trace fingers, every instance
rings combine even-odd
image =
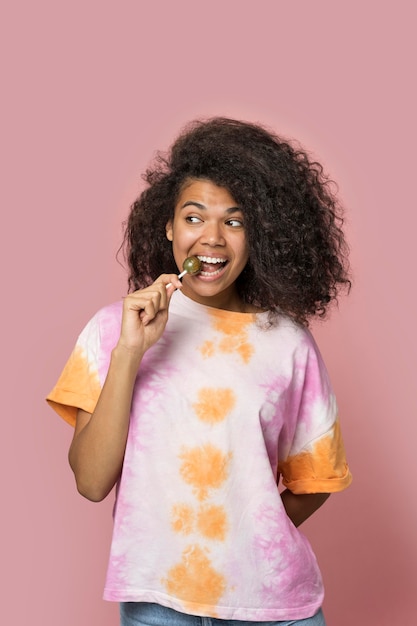
[[[153,285],[151,287],[131,293],[124,300],[124,310],[125,316],[129,316],[134,315],[135,318],[139,318],[143,325],[147,325],[152,319],[154,319],[158,312],[165,309],[168,304],[168,296],[163,286]]]
[[[169,302],[173,293],[177,288],[181,288],[182,284],[176,275],[161,275],[153,284],[145,288],[129,294],[125,299],[124,307],[126,312],[136,312],[143,325],[147,325],[156,317],[159,312],[168,308]]]
[[[163,278],[163,281],[168,298],[168,303],[171,298],[172,294],[178,289],[182,289],[182,283],[178,277],[178,275],[174,275],[170,274],[171,275],[163,275],[159,278]]]
[[[175,289],[182,286],[177,276],[172,275],[161,275],[152,285],[129,294],[123,299],[123,310],[121,328],[118,344],[128,349],[129,353],[143,355],[149,347],[158,341],[164,331],[167,322],[169,302]],[[166,288],[170,282],[171,286]]]

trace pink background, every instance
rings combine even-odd
[[[415,624],[417,568],[416,415],[416,260],[416,179],[415,16],[412,2],[244,2],[236,0],[203,2],[73,0],[69,2],[17,0],[0,9],[2,81],[1,150],[2,385],[3,389],[1,557],[2,579],[1,623],[17,626],[108,626],[117,624],[117,606],[101,600],[111,526],[111,498],[101,504],[91,504],[77,495],[66,457],[72,431],[52,413],[43,400],[58,375],[81,327],[98,308],[125,294],[125,274],[114,258],[121,239],[121,224],[138,189],[140,174],[158,148],[167,147],[182,124],[196,116],[222,114],[262,122],[300,141],[320,159],[339,184],[347,215],[355,282],[353,291],[327,323],[314,328],[337,392],[354,483],[346,493],[335,495],[305,528],[321,563],[327,591],[325,606],[329,626]]]

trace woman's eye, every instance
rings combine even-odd
[[[243,220],[235,218],[236,219],[231,219],[226,222],[226,223],[234,228],[243,228],[244,226]]]
[[[188,223],[197,223],[201,222],[201,219],[199,217],[195,216],[188,216],[185,218]]]

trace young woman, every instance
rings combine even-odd
[[[298,526],[322,505],[330,493],[345,489],[351,481],[340,432],[336,402],[322,358],[307,326],[313,315],[324,315],[341,290],[350,287],[339,206],[320,165],[311,161],[305,152],[260,126],[223,117],[190,123],[166,155],[160,155],[144,177],[148,185],[131,208],[124,239],[130,271],[128,296],[98,312],[82,332],[61,377],[47,399],[56,411],[75,427],[69,458],[80,494],[94,501],[102,500],[117,485],[113,537],[104,597],[121,603],[121,625],[226,623],[235,622],[322,625],[323,584],[314,554]],[[201,271],[177,278],[187,257],[198,257]]]

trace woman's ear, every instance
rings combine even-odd
[[[172,220],[169,220],[166,225],[166,236],[168,240],[172,242],[173,240],[173,235]]]

